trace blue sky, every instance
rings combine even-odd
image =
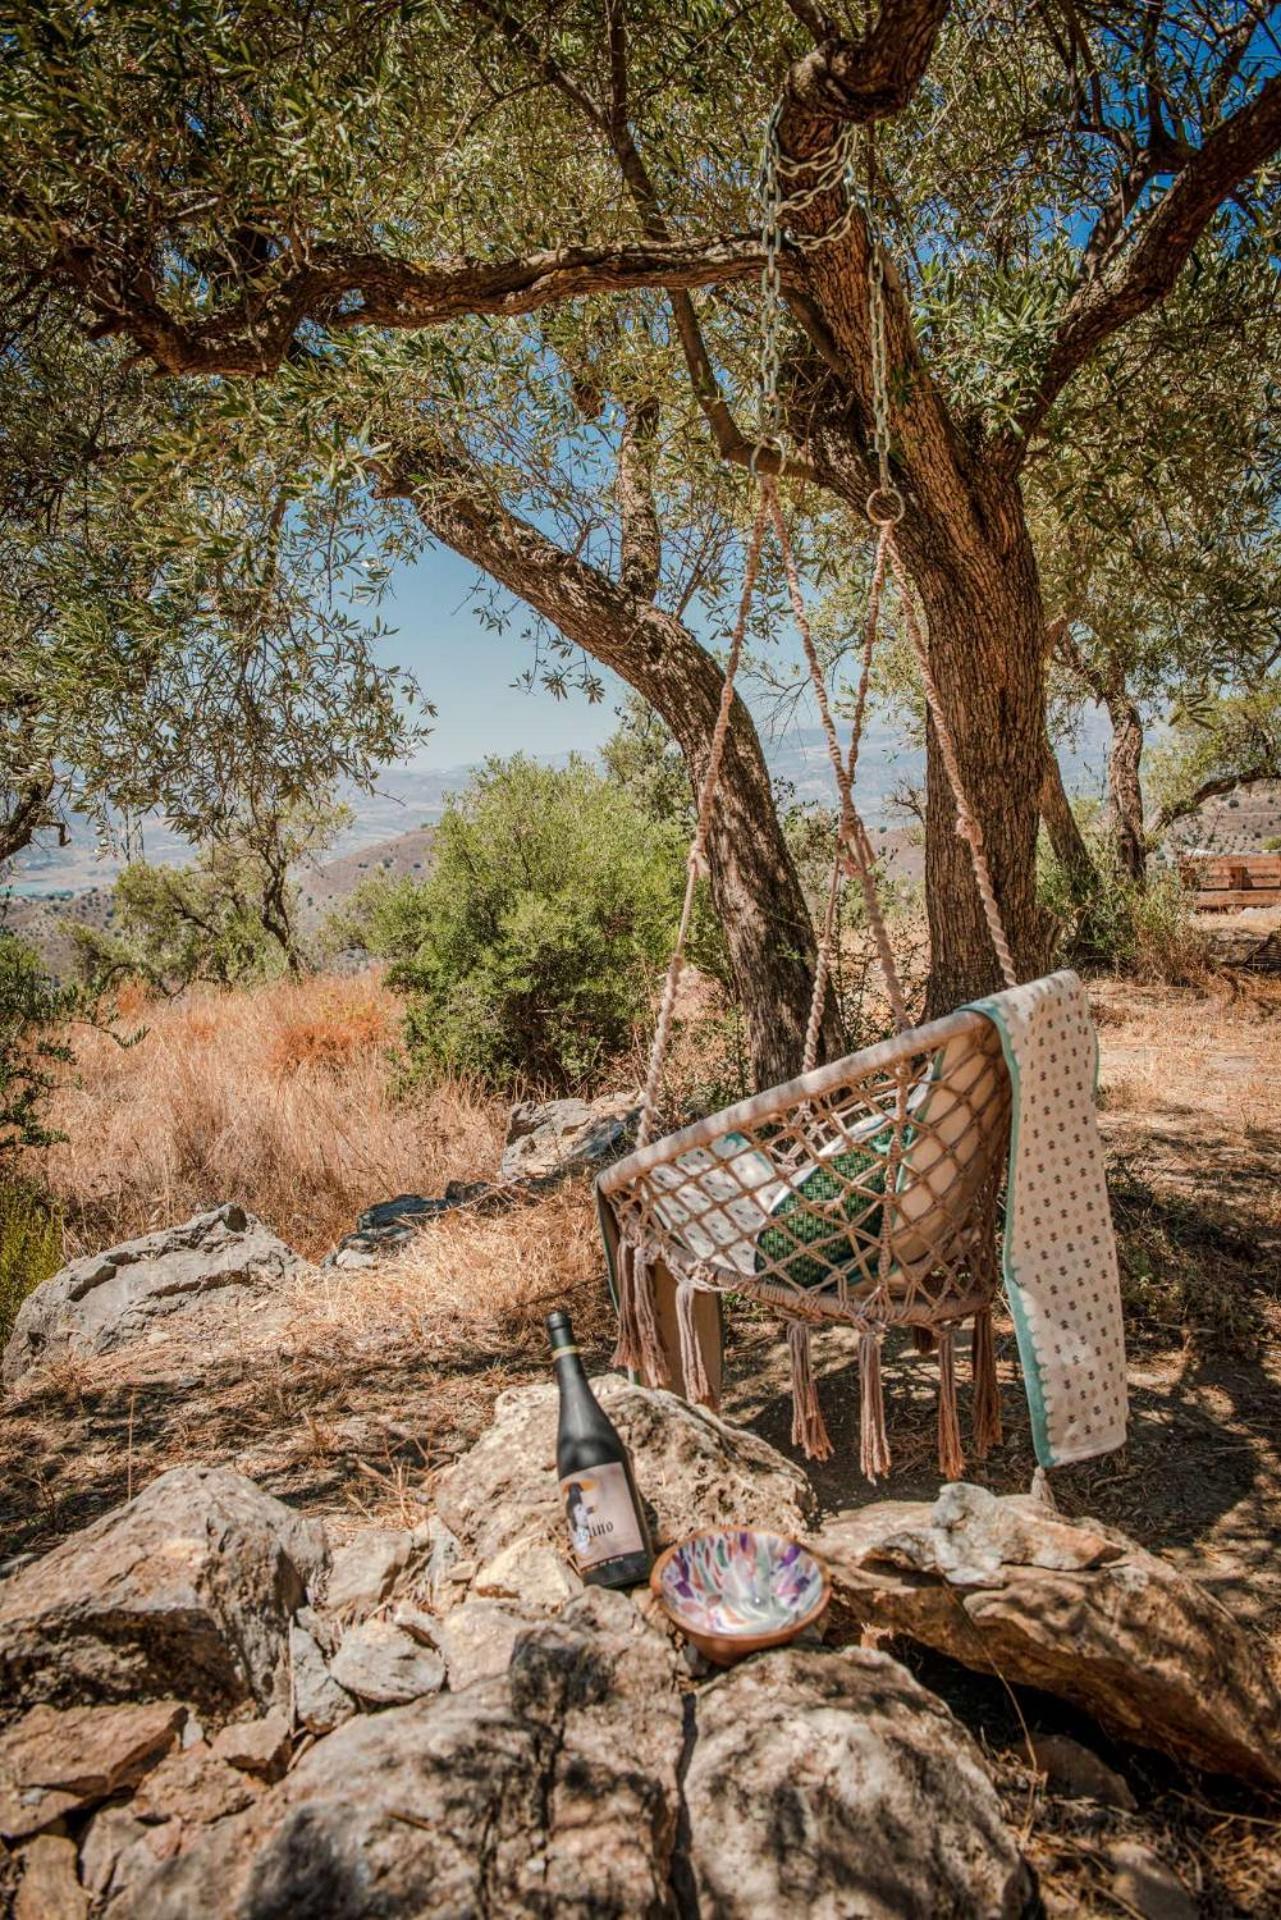
[[[529,692],[512,684],[533,660],[532,645],[521,637],[522,622],[517,617],[501,635],[482,626],[467,595],[476,577],[475,568],[444,548],[429,549],[416,563],[397,568],[393,595],[383,604],[383,618],[398,631],[380,647],[381,656],[410,670],[439,711],[433,733],[413,763],[426,768],[447,768],[475,762],[488,754],[506,755],[521,750],[544,757],[575,749],[591,752],[614,730],[623,687],[613,676],[601,673],[607,684],[605,700],[594,706],[576,692],[559,701],[540,688]]]

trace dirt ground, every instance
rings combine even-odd
[[[1195,992],[1104,982],[1091,989],[1101,1038],[1102,1115],[1123,1264],[1132,1407],[1130,1442],[1120,1454],[1052,1476],[1060,1506],[1117,1524],[1207,1583],[1258,1635],[1281,1674],[1281,982],[1236,977]],[[479,1435],[501,1388],[546,1376],[539,1319],[554,1297],[568,1297],[583,1341],[605,1365],[610,1335],[586,1193],[562,1196],[550,1246],[566,1245],[515,1312],[482,1319],[415,1311],[405,1282],[386,1291],[340,1274],[310,1282],[227,1348],[201,1358],[169,1341],[59,1370],[0,1412],[0,1554],[43,1549],[181,1460],[227,1461],[290,1502],[353,1524],[369,1516],[421,1520],[436,1475]],[[1010,1694],[937,1659],[908,1656],[985,1741],[1053,1914],[1135,1912],[1115,1890],[1103,1862],[1113,1841],[1137,1837],[1177,1868],[1205,1914],[1281,1915],[1281,1809],[1237,1794],[1222,1782],[1194,1783],[1147,1755],[1118,1754],[1054,1703]],[[876,1491],[857,1477],[857,1374],[849,1338],[831,1331],[815,1347],[835,1458],[810,1470],[826,1509],[935,1494],[933,1360],[890,1348],[884,1378],[894,1470]],[[1073,1730],[1125,1769],[1141,1805],[1133,1816],[1040,1795],[1023,1759],[1024,1723]],[[726,1414],[789,1451],[790,1401],[777,1333],[763,1320],[739,1319],[731,1330]],[[1035,1463],[1009,1326],[997,1330],[1007,1440],[972,1476],[1001,1491],[1026,1489]],[[532,1213],[504,1228],[523,1262],[547,1234]]]

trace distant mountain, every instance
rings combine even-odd
[[[448,795],[466,787],[474,768],[459,765],[437,770],[409,766],[386,769],[372,794],[352,791],[342,796],[355,813],[355,824],[338,840],[325,868],[352,861],[359,873],[381,846],[439,822]],[[124,863],[124,846],[105,852],[97,848],[89,821],[73,820],[70,845],[59,848],[53,835],[17,858],[10,889],[18,899],[63,899],[95,889],[108,889]],[[860,753],[857,783],[860,809],[871,828],[901,825],[904,814],[895,804],[896,791],[923,783],[923,753],[906,745],[894,726],[875,719],[867,725]],[[792,726],[763,741],[772,774],[797,800],[831,803],[834,795],[825,737],[820,729]],[[1062,754],[1068,790],[1099,791],[1108,734],[1106,721],[1089,709],[1076,747]],[[154,863],[182,864],[193,857],[193,848],[157,819],[145,820],[135,850]],[[842,741],[848,743],[848,727],[840,727]]]

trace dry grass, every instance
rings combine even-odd
[[[556,1304],[572,1308],[580,1335],[605,1337],[608,1314],[599,1231],[590,1189],[580,1181],[487,1214],[459,1207],[408,1243],[402,1253],[365,1270],[326,1270],[301,1282],[294,1295],[299,1340],[315,1340],[331,1352],[362,1347],[370,1338],[406,1340],[428,1362],[480,1352],[533,1358],[545,1364],[543,1317]]]
[[[323,1254],[369,1204],[403,1192],[440,1193],[449,1180],[492,1177],[500,1153],[505,1105],[463,1082],[400,1099],[391,1052],[398,1024],[398,1004],[375,975],[355,978],[326,977],[233,993],[199,992],[172,1003],[130,1004],[126,1019],[146,1029],[135,1047],[123,1048],[107,1035],[91,1031],[76,1034],[77,1070],[59,1095],[52,1119],[69,1138],[42,1157],[41,1169],[64,1213],[70,1253],[100,1248],[232,1198],[247,1206],[293,1246],[313,1258]]]

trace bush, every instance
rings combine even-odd
[[[1044,840],[1038,870],[1038,896],[1060,929],[1055,963],[1112,970],[1152,984],[1197,985],[1203,981],[1211,962],[1211,942],[1196,920],[1191,898],[1174,869],[1156,868],[1142,889],[1117,870],[1107,843],[1096,835],[1089,835],[1099,880],[1084,902]]]
[[[448,808],[436,833],[433,872],[424,881],[374,882],[360,894],[337,935],[390,962],[389,982],[409,996],[406,1042],[420,1067],[474,1071],[492,1082],[518,1077],[563,1088],[582,1084],[635,1039],[652,1014],[652,983],[671,946],[685,877],[685,842],[680,829],[651,817],[617,784],[578,759],[556,770],[520,757],[490,761]]]
[[[20,1180],[0,1184],[0,1351],[6,1344],[21,1304],[33,1288],[59,1270],[63,1256],[62,1223],[55,1208],[38,1189]]]
[[[0,1158],[18,1149],[48,1145],[57,1136],[47,1126],[46,1109],[55,1084],[51,1069],[55,1064],[70,1062],[72,1055],[65,1043],[53,1037],[53,1030],[76,1012],[81,997],[74,991],[62,988],[47,976],[37,951],[14,936],[0,930]]]

